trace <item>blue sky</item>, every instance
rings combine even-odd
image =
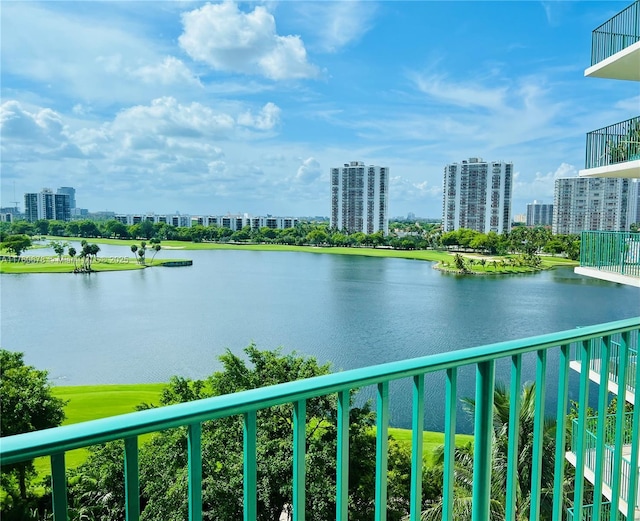
[[[329,215],[329,168],[353,160],[391,168],[389,215],[441,216],[443,165],[471,157],[514,162],[513,213],[523,213],[529,201],[553,202],[553,179],[573,175],[584,165],[585,133],[639,114],[640,90],[637,83],[584,78],[584,69],[590,65],[591,31],[630,3],[614,1],[448,1],[203,3],[186,1],[34,2],[1,2],[1,205],[10,206],[26,192],[63,186],[75,186],[77,205],[95,211],[218,214],[230,212],[300,216]]]

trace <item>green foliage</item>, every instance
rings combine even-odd
[[[52,393],[47,372],[25,365],[22,353],[0,349],[0,402],[2,406],[0,410],[0,423],[2,436],[14,435],[58,426],[63,422],[65,401],[55,397]],[[0,483],[4,492],[0,511],[3,519],[27,519],[30,515],[30,511],[37,507],[37,498],[30,488],[31,479],[35,476],[33,461],[2,466]]]
[[[160,405],[168,405],[327,374],[330,365],[319,365],[314,358],[299,357],[296,353],[284,354],[280,350],[262,351],[251,345],[244,350],[245,358],[228,351],[219,358],[223,368],[201,382],[174,376],[161,394]],[[203,485],[203,508],[206,519],[235,520],[242,518],[243,430],[241,417],[235,416],[202,423]],[[184,520],[187,516],[187,445],[184,427],[155,434],[140,450],[140,467],[142,520]],[[258,520],[274,520],[290,508],[292,497],[292,404],[287,404],[257,411],[257,482]],[[316,520],[335,519],[336,396],[332,395],[307,400],[306,460],[307,518]],[[110,444],[93,452],[86,464],[79,467],[71,481],[70,493],[72,510],[91,519],[108,520],[124,519],[123,501],[122,446]],[[352,407],[350,413],[350,519],[358,521],[372,518],[374,509],[375,444],[374,415],[368,406]],[[405,447],[389,440],[389,520],[399,520],[408,513],[410,458]],[[142,408],[153,407],[146,403]]]
[[[0,244],[0,248],[9,252],[17,256],[20,256],[22,252],[32,245],[32,242],[29,236],[20,234],[16,235],[10,235]]]

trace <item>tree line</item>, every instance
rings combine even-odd
[[[578,235],[554,235],[548,228],[516,226],[508,233],[499,234],[495,232],[483,233],[468,228],[444,233],[438,223],[410,223],[390,222],[390,233],[386,236],[380,231],[369,235],[361,232],[351,233],[331,228],[327,222],[302,222],[290,229],[275,229],[264,227],[255,230],[248,226],[236,231],[216,225],[206,226],[177,227],[166,223],[154,223],[147,221],[132,225],[126,225],[116,220],[99,221],[87,220],[64,222],[60,221],[40,220],[34,222],[20,221],[0,224],[0,242],[16,241],[10,237],[18,235],[29,237],[44,235],[75,238],[105,238],[164,241],[168,240],[197,242],[219,242],[325,246],[330,247],[382,247],[403,250],[437,249],[463,251],[494,255],[505,255],[511,253],[530,255],[545,253],[555,255],[563,255],[574,260],[579,259],[580,239]]]

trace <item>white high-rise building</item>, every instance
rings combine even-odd
[[[388,231],[388,220],[387,216],[388,206],[389,168],[371,165],[367,166],[361,161],[352,161],[342,167],[331,168],[330,172],[331,186],[331,212],[330,223],[331,227],[349,233],[362,232],[366,234],[371,234],[381,231],[386,235]]]
[[[534,203],[527,203],[526,226],[552,226],[553,208],[553,204],[544,204],[534,200]]]
[[[500,161],[486,162],[479,158],[470,158],[459,163],[446,164],[444,171],[443,194],[443,232],[453,231],[462,228],[472,229],[484,233],[492,232],[503,233],[511,230],[511,207],[513,172],[513,163]]]
[[[576,234],[585,231],[622,231],[629,230],[630,224],[635,221],[637,204],[637,186],[628,178],[603,178],[573,177],[557,179],[555,183],[553,216],[552,233],[557,234]]]
[[[25,216],[28,221],[35,221],[41,219],[66,221],[70,220],[71,215],[70,206],[70,198],[68,194],[56,193],[54,194],[50,188],[44,188],[40,193],[25,193]]]

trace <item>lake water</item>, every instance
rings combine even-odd
[[[1,293],[0,343],[6,349],[25,352],[25,362],[49,371],[52,382],[62,385],[167,381],[172,374],[201,379],[220,367],[217,357],[227,348],[238,354],[251,342],[264,349],[282,346],[283,351],[315,356],[320,363],[331,362],[334,370],[343,370],[574,328],[637,316],[640,312],[640,295],[637,289],[578,276],[566,267],[536,274],[497,277],[457,276],[435,271],[431,262],[288,252],[162,250],[158,256],[193,259],[194,266],[92,274],[0,275]],[[441,429],[443,412],[443,375],[428,376],[426,426],[433,429]],[[408,381],[391,384],[392,425],[408,427],[410,416],[410,389]],[[474,396],[473,367],[462,371],[458,396]],[[132,256],[129,248],[101,245],[101,256]],[[553,397],[557,356],[549,355],[550,401]],[[533,362],[526,363],[523,381],[534,379]],[[470,425],[462,416],[459,424],[467,432]],[[371,390],[363,390],[361,396],[372,396]],[[505,370],[498,367],[498,380]]]

